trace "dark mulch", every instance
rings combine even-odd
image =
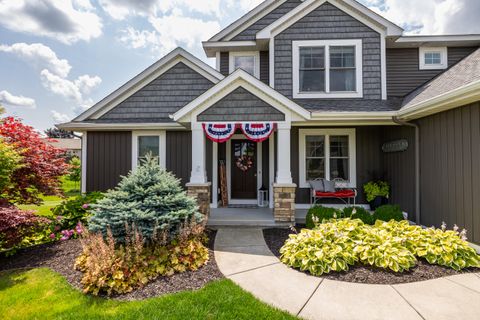
[[[478,272],[478,270],[472,269],[465,269],[459,272],[452,269],[436,265],[431,265],[422,259],[420,259],[416,267],[407,272],[401,273],[396,273],[381,269],[368,266],[353,266],[346,272],[334,272],[321,276],[321,278],[340,281],[360,283],[377,284],[395,284],[416,282],[444,277],[463,273]],[[265,229],[263,232],[266,243],[275,256],[280,257],[280,249],[293,231],[289,229]]]
[[[71,285],[78,289],[82,288],[81,283],[82,273],[73,269],[76,257],[82,252],[81,243],[77,240],[70,240],[63,242],[59,242],[52,244],[38,246],[22,250],[12,257],[0,257],[0,271],[15,269],[26,269],[43,267],[52,269],[64,276]],[[216,233],[216,231],[207,230],[209,241],[208,245],[210,257],[208,264],[196,271],[191,271],[174,275],[170,277],[161,277],[130,293],[124,295],[113,297],[119,300],[139,300],[182,291],[200,289],[208,283],[212,281],[224,278],[217,266],[214,255],[213,249]]]

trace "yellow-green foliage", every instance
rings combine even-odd
[[[480,256],[461,238],[461,234],[456,231],[450,231],[439,229],[423,229],[418,226],[412,226],[406,221],[397,222],[393,220],[389,222],[377,221],[374,226],[366,225],[359,220],[343,219],[333,220],[319,225],[313,230],[304,229],[299,234],[291,235],[280,250],[282,262],[292,267],[307,271],[315,275],[319,275],[333,271],[343,271],[348,270],[348,266],[358,262],[398,272],[408,270],[416,265],[417,257],[424,258],[430,263],[449,267],[458,270],[469,267],[480,267]]]

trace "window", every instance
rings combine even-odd
[[[419,70],[425,70],[446,69],[448,66],[448,51],[446,47],[421,47],[419,50]]]
[[[341,40],[319,41],[293,41],[293,84],[294,98],[354,98],[363,96],[362,69],[362,40]]]
[[[259,52],[230,52],[229,57],[230,55],[230,73],[231,73],[238,69],[241,69],[254,76],[259,78]]]
[[[300,187],[305,188],[309,187],[308,181],[320,178],[324,178],[329,180],[340,179],[347,182],[345,186],[352,187],[356,187],[356,172],[355,129],[300,129],[299,136]]]
[[[135,168],[139,166],[144,161],[147,154],[151,153],[153,156],[158,157],[159,163],[162,167],[165,167],[166,161],[166,131],[134,131],[132,134],[132,167]]]

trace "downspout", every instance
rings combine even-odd
[[[404,121],[399,119],[398,117],[394,116],[392,119],[394,123],[401,125],[415,128],[415,209],[416,213],[415,218],[416,225],[420,225],[421,218],[420,191],[420,129],[418,125],[413,123]]]

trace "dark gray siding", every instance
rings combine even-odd
[[[228,76],[229,74],[229,52],[221,52],[220,55],[220,73],[225,76]]]
[[[189,182],[191,173],[191,161],[192,157],[191,150],[192,150],[191,145],[192,138],[191,137],[191,131],[167,131],[166,136],[166,167],[168,171],[172,172],[175,176],[181,180],[182,187]]]
[[[260,31],[302,3],[302,0],[287,0],[287,1],[268,14],[263,17],[233,38],[232,37],[232,41],[242,41],[255,40],[256,33]]]
[[[480,102],[477,103],[427,117],[419,120],[421,135],[421,223],[427,226],[435,225],[439,227],[444,220],[450,228],[455,224],[468,230],[470,240],[480,244],[480,204],[478,197],[480,190]]]
[[[177,111],[210,88],[214,85],[213,83],[201,75],[184,64],[180,62],[179,63],[131,96],[100,118],[99,120],[105,122],[171,122],[169,116]]]
[[[267,51],[261,51],[260,54],[260,80],[266,84],[269,85],[269,77],[270,79],[269,71],[270,67],[269,66],[269,52]]]
[[[284,95],[290,98],[292,97],[292,41],[299,40],[353,39],[362,39],[363,47],[363,99],[381,99],[381,51],[380,34],[355,19],[329,3],[325,3],[281,33],[275,37],[275,89]]]
[[[203,112],[197,117],[198,121],[284,121],[285,115],[248,91],[241,87],[239,87],[225,97]]]
[[[87,165],[86,188],[87,192],[98,191],[104,191],[116,187],[120,180],[120,176],[128,174],[132,167],[132,136],[131,132],[88,132],[87,137]]]
[[[403,97],[415,89],[433,78],[437,75],[444,72],[446,70],[419,70],[419,48],[399,48],[391,49],[386,49],[387,77],[387,93],[389,97]],[[448,63],[449,67],[457,63],[475,50],[477,48],[467,47],[450,47],[448,50]]]

